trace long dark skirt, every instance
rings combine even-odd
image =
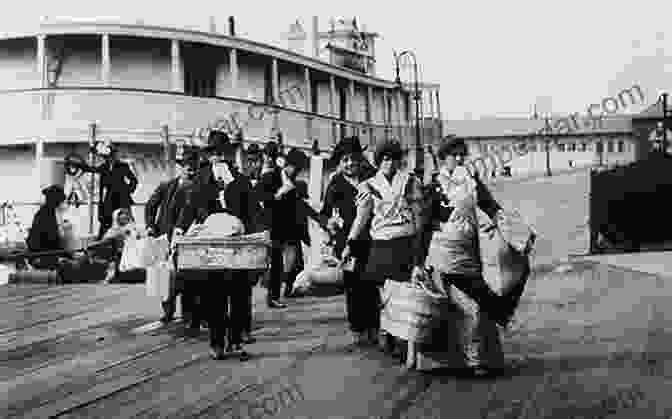
[[[384,285],[385,280],[389,279],[402,282],[409,281],[413,269],[414,243],[413,237],[405,237],[389,240],[373,240],[371,243],[371,248],[365,273],[362,279],[373,281],[380,286]]]

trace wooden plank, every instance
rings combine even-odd
[[[157,317],[160,310],[158,307],[148,306],[147,302],[152,300],[143,295],[131,291],[127,294],[123,294],[110,301],[104,301],[98,304],[95,311],[93,310],[70,317],[60,319],[47,323],[42,323],[26,329],[15,331],[0,335],[0,351],[6,351],[47,339],[65,335],[75,331],[85,329],[103,321],[118,320],[128,316],[128,312],[143,312],[149,314],[156,313]]]
[[[52,363],[27,374],[14,377],[0,383],[0,394],[4,395],[0,409],[2,416],[23,411],[35,406],[63,387],[74,381],[85,379],[102,371],[135,359],[158,349],[177,344],[182,341],[168,334],[142,336],[135,339],[126,339],[110,345],[104,345],[94,350],[57,363]]]
[[[226,361],[217,361],[206,359],[201,362],[173,372],[137,386],[66,416],[73,418],[99,417],[114,408],[119,417],[169,417],[178,413],[187,408],[197,407],[192,411],[198,411],[200,405],[216,402],[226,398],[227,394],[238,391],[245,386],[258,384],[263,377],[270,377],[280,373],[297,357],[295,351],[307,351],[321,342],[319,338],[301,342],[293,342],[289,350],[282,348],[284,353],[274,356],[256,358],[247,362],[240,362],[234,358]]]
[[[146,316],[129,314],[129,317],[120,322],[108,322],[67,335],[34,343],[5,352],[0,353],[0,380],[4,380],[36,370],[50,364],[58,363],[99,347],[103,344],[108,345],[130,335],[130,331],[126,333],[124,329],[130,329],[137,325],[147,323]]]
[[[70,286],[58,285],[51,285],[41,284],[37,285],[29,284],[7,284],[9,285],[0,286],[0,310],[4,309],[6,305],[27,300],[38,297],[45,294],[62,293],[65,295],[68,290],[71,289]]]
[[[31,401],[36,404],[24,404],[19,412],[14,411],[12,417],[37,418],[56,416],[78,409],[114,394],[155,378],[201,361],[207,358],[207,343],[198,341],[181,341],[177,344],[171,343],[155,349],[144,355],[126,362],[122,362],[88,376],[67,383],[40,395]]]
[[[23,310],[19,309],[4,318],[5,320],[0,322],[0,335],[13,331],[23,330],[37,325],[79,315],[89,311],[94,310],[102,304],[107,304],[124,297],[134,290],[121,287],[116,287],[108,290],[101,290],[91,289],[91,295],[86,291],[73,297],[67,296],[58,298],[43,305],[39,304],[31,306]]]

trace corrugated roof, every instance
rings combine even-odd
[[[546,124],[543,119],[515,118],[485,118],[476,120],[452,120],[444,121],[444,126],[443,130],[446,135],[455,135],[459,137],[469,138],[482,137],[488,138],[501,137],[516,137],[535,134],[542,130]],[[581,126],[569,134],[582,135],[628,132],[632,131],[632,126],[631,122],[632,116],[626,115],[618,115],[620,116],[604,117],[602,126],[594,128],[590,125],[587,127]],[[584,116],[584,118],[577,118],[577,122],[581,125],[588,118]],[[551,126],[561,117],[555,117],[550,120]]]

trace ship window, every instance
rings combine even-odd
[[[387,97],[387,104],[386,102],[387,110],[387,121],[385,121],[389,124],[391,124],[392,120],[392,101],[390,97],[388,95]]]
[[[192,44],[186,44],[183,51],[184,57],[184,90],[187,95],[205,97],[212,97],[216,96],[217,64],[213,59],[212,51],[200,45]]]
[[[618,146],[617,150],[619,153],[623,153],[624,151],[624,145],[625,147],[624,141],[620,140],[619,142],[618,140],[617,148]]]
[[[582,142],[581,145],[581,151],[583,152],[587,151],[588,146],[586,142]]]
[[[311,82],[311,111],[314,113],[319,113],[319,95],[318,84],[313,82]]]
[[[565,150],[565,145],[564,143],[560,143],[559,145],[558,143],[558,149],[560,152],[564,152]]]
[[[612,152],[614,151],[613,142],[611,141],[607,141],[607,152],[611,153]]]
[[[270,63],[265,66],[264,77],[264,102],[267,104],[274,104],[273,95],[273,85],[272,68],[272,64]]]
[[[569,146],[569,151],[574,152],[576,151],[576,144],[574,143],[570,143]]]

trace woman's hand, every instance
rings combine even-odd
[[[346,245],[341,254],[341,263],[344,264],[346,263],[348,259],[352,256],[352,252],[350,246],[348,245]]]
[[[420,266],[415,266],[412,271],[411,276],[411,281],[412,283],[416,283],[423,282],[425,278],[425,270]]]

